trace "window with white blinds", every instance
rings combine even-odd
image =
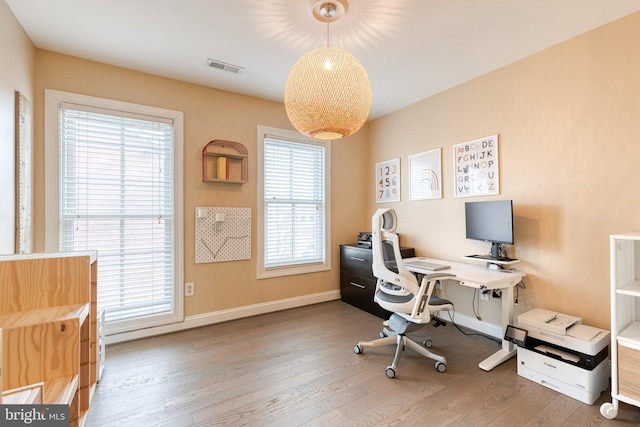
[[[60,251],[98,250],[98,309],[104,309],[107,325],[115,323],[120,325],[119,332],[166,323],[162,317],[175,317],[177,300],[176,254],[182,246],[176,243],[176,227],[182,228],[181,217],[176,215],[174,126],[172,120],[61,102],[59,111],[58,179],[59,183],[58,218],[58,245]]]
[[[269,277],[277,275],[294,274],[330,269],[328,242],[330,224],[328,173],[329,143],[307,139],[298,134],[292,134],[288,131],[273,129],[265,129],[261,127],[262,132],[260,137],[261,163],[260,202],[262,210],[259,216],[261,220],[260,241],[261,255],[258,277]]]

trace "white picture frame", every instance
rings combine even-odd
[[[455,197],[466,197],[492,195],[499,194],[499,164],[498,135],[490,136],[459,144],[453,146],[454,177]]]
[[[376,163],[375,177],[376,179],[376,203],[396,202],[400,200],[400,158],[394,159],[382,162]]]
[[[409,172],[410,184],[409,195],[410,200],[441,199],[442,197],[441,151],[441,148],[439,148],[409,156]]]

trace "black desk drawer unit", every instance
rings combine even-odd
[[[387,319],[391,314],[374,302],[374,294],[377,281],[372,272],[372,253],[371,249],[359,247],[353,243],[353,245],[340,245],[340,279],[341,299],[345,302],[382,318]],[[401,254],[403,258],[416,256],[413,248],[401,248]]]

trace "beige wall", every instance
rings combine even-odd
[[[30,40],[6,4],[4,0],[0,0],[0,48],[2,64],[0,68],[0,254],[10,254],[15,252],[15,125],[15,92],[20,91],[28,100],[33,101],[33,84],[35,49]]]
[[[339,287],[338,260],[338,244],[354,241],[354,231],[363,228],[361,210],[366,196],[360,191],[351,191],[364,186],[367,155],[367,131],[332,144],[332,252],[334,269],[328,272],[261,280],[256,279],[256,247],[257,167],[256,162],[257,124],[292,129],[282,104],[239,95],[45,51],[38,50],[36,55],[35,140],[35,160],[36,250],[44,249],[44,182],[43,93],[46,88],[160,107],[184,112],[184,134],[185,281],[195,281],[196,296],[185,298],[185,316],[193,315],[328,291],[337,291]],[[194,264],[194,210],[196,206],[252,207],[252,260],[246,261]],[[249,183],[242,185],[207,183],[201,182],[201,150],[206,143],[215,138],[241,142],[249,150]]]
[[[509,254],[522,260],[518,267],[526,271],[527,288],[520,296],[519,312],[537,306],[584,317],[585,324],[609,328],[609,234],[640,230],[640,211],[638,162],[640,155],[640,12],[559,45],[449,90],[370,123],[371,164],[401,156],[402,178],[402,202],[391,204],[398,211],[402,245],[417,247],[419,255],[458,260],[464,255],[488,252],[489,244],[465,240],[464,201],[514,199],[515,244]],[[495,134],[499,134],[500,195],[490,197],[454,198],[452,145]],[[444,195],[440,200],[408,201],[408,156],[442,146]],[[448,287],[447,294],[453,297],[457,311],[471,315],[471,290]],[[499,317],[499,302],[480,304],[481,317],[497,324]],[[373,170],[371,166],[367,194],[369,215],[378,207],[373,198]]]

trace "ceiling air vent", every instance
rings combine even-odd
[[[244,67],[239,66],[208,58],[206,64],[209,67],[238,74],[242,71]]]

